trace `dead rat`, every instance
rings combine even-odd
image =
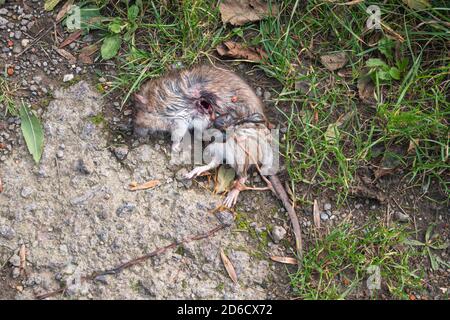
[[[239,193],[244,190],[263,190],[270,189],[282,202],[288,213],[292,223],[296,241],[297,251],[300,257],[302,253],[302,247],[300,226],[295,211],[283,186],[277,175],[274,166],[273,144],[276,143],[273,139],[271,132],[264,124],[252,122],[252,120],[257,122],[263,119],[259,116],[254,114],[246,118],[249,121],[235,125],[237,120],[225,115],[222,124],[229,129],[225,142],[214,142],[208,145],[205,150],[205,155],[211,159],[209,163],[203,166],[196,167],[186,175],[186,178],[191,179],[205,172],[217,167],[225,161],[228,164],[236,170],[237,177],[232,189],[224,200],[223,205],[231,208],[236,204]],[[248,169],[252,166],[256,166],[263,179],[265,180],[268,186],[267,188],[254,188],[245,186],[248,176]],[[269,176],[269,181],[265,176]]]
[[[254,113],[258,113],[264,117],[263,104],[249,85],[234,72],[210,66],[201,65],[192,68],[179,71],[174,71],[163,77],[147,81],[134,96],[136,109],[134,122],[135,132],[142,136],[155,131],[171,132],[173,141],[172,150],[178,151],[182,139],[190,128],[202,132],[207,128],[212,126],[217,116],[226,114],[231,111],[235,113],[233,117],[237,119],[242,118]]]

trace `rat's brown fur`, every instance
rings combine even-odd
[[[234,118],[242,118],[254,113],[259,113],[264,115],[262,103],[250,86],[240,77],[232,71],[205,65],[202,65],[179,71],[174,71],[163,77],[147,81],[135,96],[136,108],[134,125],[136,133],[144,135],[151,131],[162,131],[171,132],[175,145],[179,142],[187,131],[194,128],[202,131],[212,125],[216,116],[231,112],[235,112]]]

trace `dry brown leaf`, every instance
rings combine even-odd
[[[378,179],[387,175],[389,175],[393,173],[396,169],[396,168],[379,167],[374,171],[374,175],[375,179]]]
[[[130,184],[129,190],[131,191],[144,190],[153,188],[159,185],[160,181],[158,180],[153,180],[149,181],[140,185],[136,185],[136,183],[135,182]]]
[[[292,257],[273,256],[272,256],[270,257],[273,261],[285,264],[290,264],[294,265],[298,264],[298,260]]]
[[[407,154],[411,153],[411,152],[415,151],[417,145],[418,147],[420,140],[418,139],[412,139],[411,141],[410,139],[409,145],[407,150]]]
[[[92,44],[81,49],[80,53],[78,57],[81,62],[85,64],[92,64],[93,62],[92,55],[98,50],[98,46],[96,44]]]
[[[269,16],[275,16],[278,12],[278,7],[272,2],[270,5],[268,2],[259,0],[223,0],[219,5],[219,9],[223,23],[229,23],[236,26],[241,26],[248,22],[258,21],[265,18]]]
[[[345,66],[348,61],[348,59],[345,53],[343,52],[339,52],[337,53],[322,55],[320,58],[321,62],[328,70],[333,71],[337,70]]]
[[[82,32],[82,30],[79,30],[69,35],[59,46],[60,49],[70,44],[76,40],[81,36]]]
[[[0,193],[4,192],[3,191],[3,186],[1,178],[0,179]]]
[[[227,41],[222,44],[216,47],[216,49],[220,56],[223,56],[238,59],[243,59],[248,60],[254,62],[259,62],[262,60],[267,58],[267,55],[263,49],[259,48],[249,47],[245,47],[241,44],[233,41]]]
[[[313,205],[313,216],[314,224],[316,228],[320,229],[321,225],[320,224],[320,211],[317,199],[315,199]]]
[[[26,248],[24,244],[22,244],[19,251],[19,256],[20,260],[19,269],[21,273],[25,272],[26,262]]]
[[[60,49],[55,47],[55,51],[60,55],[69,61],[69,63],[73,64],[76,63],[77,60],[75,56],[74,56],[69,52],[63,49]]]
[[[376,102],[374,95],[375,89],[375,87],[370,77],[371,76],[363,76],[358,79],[358,83],[357,84],[359,97],[362,101],[366,103],[373,104]]]
[[[74,0],[68,0],[62,7],[58,13],[56,17],[56,22],[60,22],[64,17],[70,10],[73,4]]]
[[[229,276],[236,285],[238,280],[237,278],[237,275],[235,269],[233,265],[224,252],[222,248],[220,252],[220,253],[222,261],[227,272]]]

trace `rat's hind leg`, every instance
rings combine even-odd
[[[260,187],[262,188],[254,187],[249,187],[245,186],[245,183],[247,179],[246,177],[242,177],[235,181],[233,189],[229,191],[229,192],[227,196],[223,201],[223,205],[229,208],[231,208],[237,203],[237,199],[241,191],[248,190],[262,191],[271,189],[268,187]]]
[[[247,177],[240,177],[240,178],[236,180],[234,184],[233,189],[229,191],[226,197],[223,202],[223,205],[229,208],[231,208],[236,204],[238,196],[242,190],[245,190],[245,183],[247,179]]]

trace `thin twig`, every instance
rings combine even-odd
[[[54,26],[53,25],[39,35],[36,39],[33,40],[31,44],[30,44],[18,54],[16,56],[17,59],[19,57],[31,48],[35,44],[39,41],[45,36],[52,30]]]
[[[109,275],[116,275],[124,270],[158,255],[159,255],[181,244],[203,239],[207,238],[213,235],[219,231],[226,228],[228,226],[221,224],[210,230],[206,233],[195,236],[188,237],[180,242],[174,242],[166,246],[157,249],[149,253],[121,264],[113,268],[102,271],[94,271],[91,275],[87,276],[81,278],[81,281],[91,281],[100,276]],[[64,292],[67,288],[67,286],[63,286],[63,287],[57,290],[36,296],[36,299],[40,300],[55,296]]]

